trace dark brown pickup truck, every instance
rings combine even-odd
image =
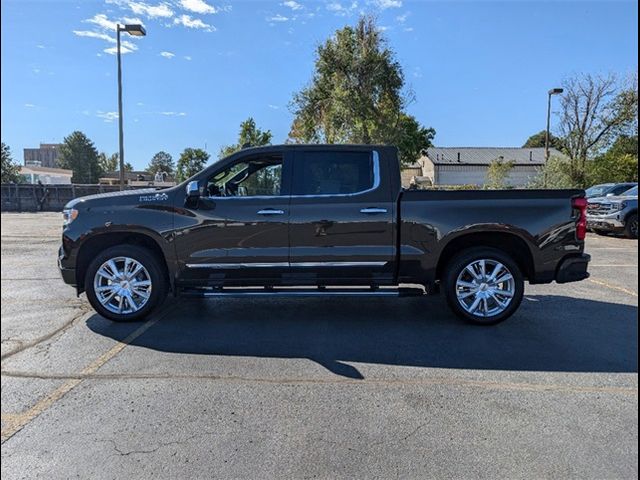
[[[286,145],[245,149],[215,163],[179,186],[163,190],[138,190],[78,198],[67,204],[59,265],[64,281],[76,287],[78,294],[85,292],[96,312],[117,322],[143,318],[161,304],[167,293],[215,297],[234,296],[292,296],[313,295],[398,296],[431,294],[443,291],[452,310],[461,317],[477,324],[494,324],[511,316],[521,303],[525,279],[530,283],[562,283],[586,279],[589,256],[583,252],[586,227],[584,191],[576,190],[442,191],[408,191],[401,188],[397,149],[386,146]]]

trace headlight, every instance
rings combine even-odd
[[[79,213],[78,210],[74,209],[66,209],[62,211],[63,215],[63,226],[66,227],[76,219]]]

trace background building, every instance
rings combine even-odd
[[[176,185],[175,179],[170,176],[164,175],[161,179],[145,171],[125,171],[125,181],[128,186],[133,187],[170,187]],[[99,184],[104,185],[119,185],[119,174],[118,170],[113,172],[105,172],[99,180]]]
[[[523,187],[530,183],[539,173],[540,169],[544,166],[544,148],[505,148],[483,147],[479,148],[465,147],[453,147],[441,148],[433,147],[426,150],[421,158],[414,164],[403,170],[402,175],[403,186],[408,186],[413,183],[422,186],[482,185],[486,183],[487,170],[492,161],[499,160],[506,162],[513,161],[514,165],[506,181],[507,185],[513,187]],[[565,157],[562,153],[550,147],[550,157]]]
[[[71,184],[71,179],[73,175],[72,170],[27,165],[20,167],[20,174],[24,176],[26,183],[35,184],[39,182],[43,184]]]
[[[58,167],[58,161],[57,161],[61,144],[49,144],[41,143],[39,148],[26,148],[23,150],[24,162],[24,166],[37,166],[49,168],[54,168]]]

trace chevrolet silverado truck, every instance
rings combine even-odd
[[[452,311],[475,324],[494,324],[512,316],[522,301],[525,280],[532,284],[573,282],[587,278],[588,255],[584,253],[587,203],[582,190],[437,191],[403,190],[397,149],[389,146],[355,145],[285,145],[244,149],[206,168],[183,183],[169,189],[124,191],[76,198],[64,207],[64,225],[58,261],[63,280],[85,294],[97,313],[116,322],[142,319],[160,306],[167,294],[207,297],[255,296],[415,296],[443,292]]]
[[[587,214],[587,224],[588,228],[599,234],[603,234],[611,232],[616,233],[623,233],[627,238],[638,239],[638,184],[619,195],[610,195],[588,199]]]

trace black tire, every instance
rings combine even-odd
[[[637,213],[631,215],[626,219],[625,226],[624,235],[628,238],[634,239],[638,239],[638,218]]]
[[[609,233],[610,232],[606,230],[594,229],[593,232],[598,235],[603,236],[607,236]]]
[[[107,249],[99,253],[92,261],[87,269],[85,277],[85,290],[90,303],[97,313],[110,320],[117,322],[131,322],[144,319],[163,302],[167,295],[168,282],[160,261],[154,253],[144,248],[131,245],[118,245]],[[150,279],[150,293],[144,305],[136,311],[125,313],[118,313],[110,311],[100,301],[94,287],[94,280],[99,269],[109,260],[120,257],[127,257],[134,260],[143,266]]]
[[[478,325],[494,325],[507,319],[517,310],[521,303],[524,292],[524,280],[520,269],[515,261],[507,254],[495,248],[483,247],[476,247],[464,250],[451,259],[445,269],[442,279],[443,286],[448,305],[456,315],[468,322]],[[463,308],[458,297],[457,280],[467,266],[484,259],[493,262],[499,262],[506,268],[513,278],[513,295],[510,299],[507,306],[501,311],[487,316],[471,313]],[[499,308],[496,302],[495,307]]]

